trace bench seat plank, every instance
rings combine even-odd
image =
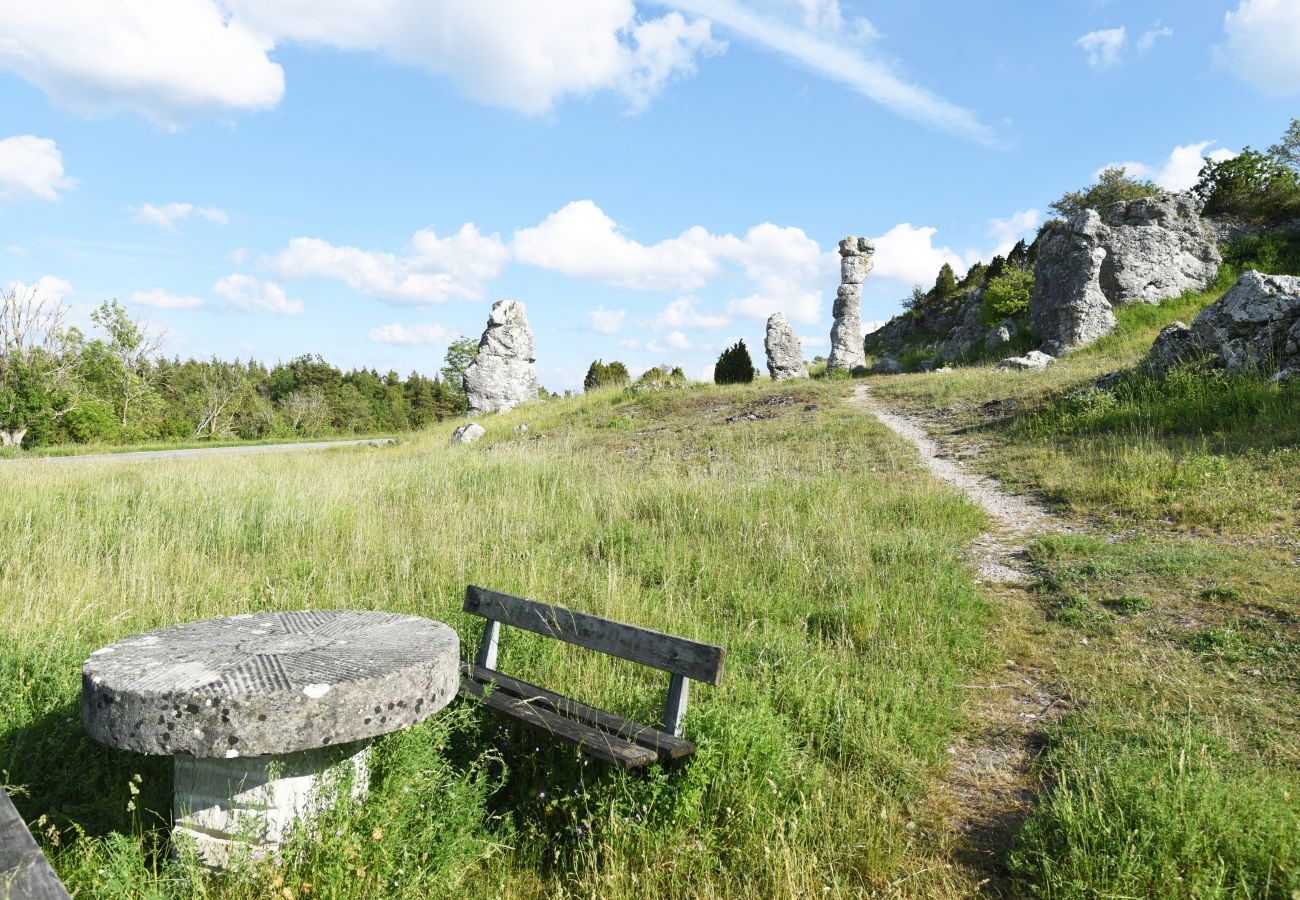
[[[0,897],[15,900],[69,900],[69,894],[57,877],[25,823],[6,793],[0,789]]]
[[[623,740],[604,731],[561,716],[539,703],[530,702],[497,690],[487,692],[483,685],[468,677],[461,677],[461,692],[481,699],[485,706],[503,715],[579,749],[583,752],[623,768],[631,768],[656,762],[659,756],[655,751]]]
[[[521,598],[472,585],[467,589],[463,611],[682,676],[695,681],[716,685],[720,685],[726,652],[720,647]]]
[[[694,743],[656,728],[639,723],[591,706],[493,670],[462,662],[462,673],[479,684],[494,683],[497,691],[540,705],[558,714],[610,733],[654,752],[661,758],[678,759],[691,755],[696,749]]]

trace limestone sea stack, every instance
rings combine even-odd
[[[808,374],[805,368],[800,340],[782,313],[777,311],[767,320],[765,343],[768,371],[773,381],[780,381],[793,378],[807,378]]]
[[[493,306],[475,358],[464,372],[463,383],[469,406],[468,414],[472,416],[487,413],[502,413],[537,398],[537,385],[535,361],[535,342],[528,323],[524,303],[512,300],[499,300]]]
[[[861,287],[872,266],[871,257],[875,249],[866,238],[850,236],[839,242],[841,261],[841,280],[833,310],[834,320],[830,334],[831,348],[827,366],[828,371],[849,371],[866,366],[860,324]]]

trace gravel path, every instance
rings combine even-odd
[[[253,445],[212,448],[198,448],[61,456],[30,457],[25,459],[4,460],[0,462],[45,464],[56,463],[125,462],[166,459],[183,459],[208,456],[319,450],[350,446],[366,445],[378,447],[389,446],[395,443],[392,439],[362,439],[354,440]]]

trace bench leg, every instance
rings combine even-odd
[[[488,619],[486,623],[482,641],[476,656],[475,664],[482,668],[495,669],[500,631],[500,622]]]
[[[683,676],[674,674],[671,679],[661,727],[663,731],[676,736],[682,735],[685,716],[688,702],[689,680]]]

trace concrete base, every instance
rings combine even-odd
[[[203,863],[214,869],[226,869],[260,850],[271,854],[296,826],[309,828],[319,813],[347,795],[360,800],[368,789],[369,741],[288,754],[229,758],[202,758],[175,755],[174,814],[173,840],[177,852],[185,842],[195,846]]]

